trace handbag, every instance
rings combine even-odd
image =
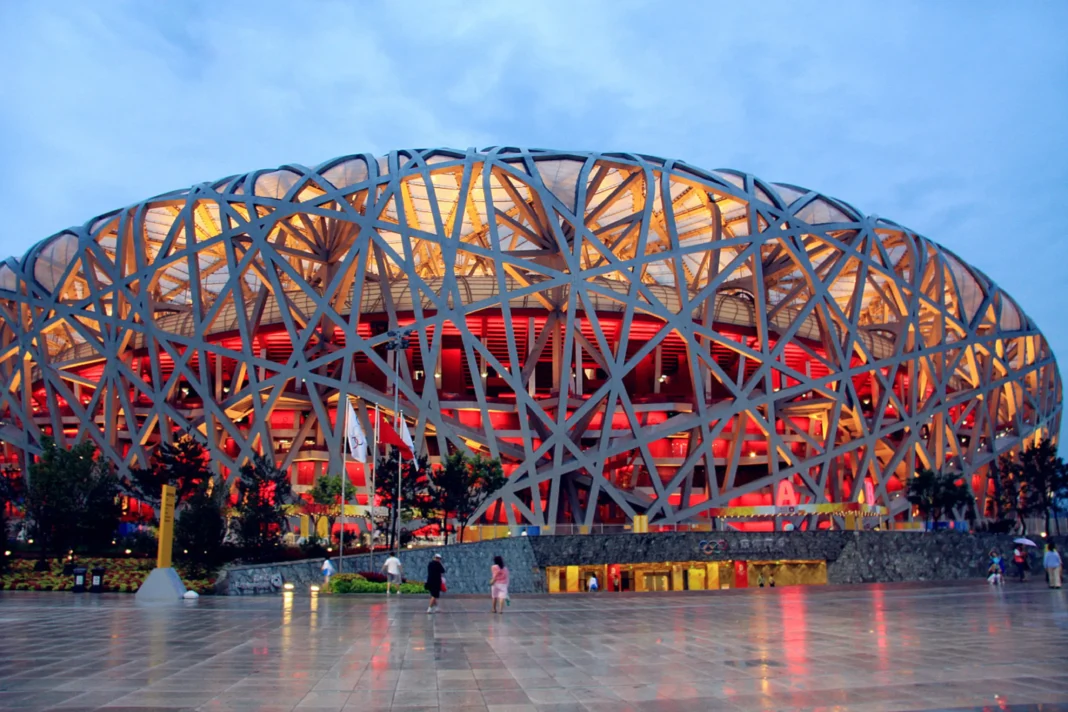
[[[440,589],[442,593],[447,591],[446,581],[444,576],[442,576],[441,581],[441,585]]]

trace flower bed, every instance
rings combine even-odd
[[[62,573],[64,565],[63,561],[51,561],[49,571],[35,571],[33,560],[14,560],[6,572],[0,575],[0,590],[49,591],[70,591],[74,585],[74,575]],[[85,567],[87,571],[86,588],[90,584],[93,567],[105,568],[103,591],[133,593],[137,591],[150,572],[155,568],[154,561],[147,559],[126,558],[120,559],[88,558],[75,561],[75,566]],[[183,581],[187,589],[203,594],[213,593],[214,582],[210,579],[190,579],[184,576]]]
[[[340,594],[386,593],[387,584],[383,582],[371,581],[359,574],[339,574],[331,577],[330,582],[330,592]],[[399,586],[400,593],[409,595],[426,593],[424,585],[420,583],[406,581]],[[398,590],[398,587],[393,587],[393,590]]]

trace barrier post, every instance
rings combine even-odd
[[[157,566],[139,587],[136,596],[138,600],[163,602],[168,601],[178,602],[187,593],[184,584],[172,566],[172,553],[176,499],[176,492],[174,486],[164,485],[162,489],[161,500],[159,534],[157,554]]]
[[[157,568],[170,568],[172,564],[172,554],[174,527],[174,519],[176,499],[176,491],[174,486],[164,485],[162,489],[160,519],[158,535]]]

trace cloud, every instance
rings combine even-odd
[[[1068,54],[1060,30],[1068,20],[1068,4],[1018,6],[911,3],[834,3],[819,7],[790,2],[746,4],[583,1],[527,3],[488,2],[356,3],[322,1],[309,3],[235,2],[0,3],[0,61],[9,70],[0,86],[0,146],[6,163],[0,177],[0,251],[20,256],[34,242],[62,228],[156,193],[230,174],[294,161],[313,163],[341,154],[417,146],[523,145],[641,152],[678,157],[704,167],[735,167],[774,180],[812,187],[911,227],[950,247],[1013,293],[1048,334],[1056,351],[1068,352],[1067,300],[1061,268],[1068,256],[1060,212],[1068,179]]]

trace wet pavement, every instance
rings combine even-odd
[[[1068,591],[1050,591],[1040,582],[995,588],[979,583],[789,588],[685,594],[606,594],[516,598],[503,616],[491,615],[487,599],[445,597],[440,614],[426,615],[424,600],[293,595],[255,598],[206,598],[169,607],[139,607],[132,596],[118,594],[0,593],[0,709],[361,710],[487,710],[491,712],[665,712],[678,710],[1068,710]]]

